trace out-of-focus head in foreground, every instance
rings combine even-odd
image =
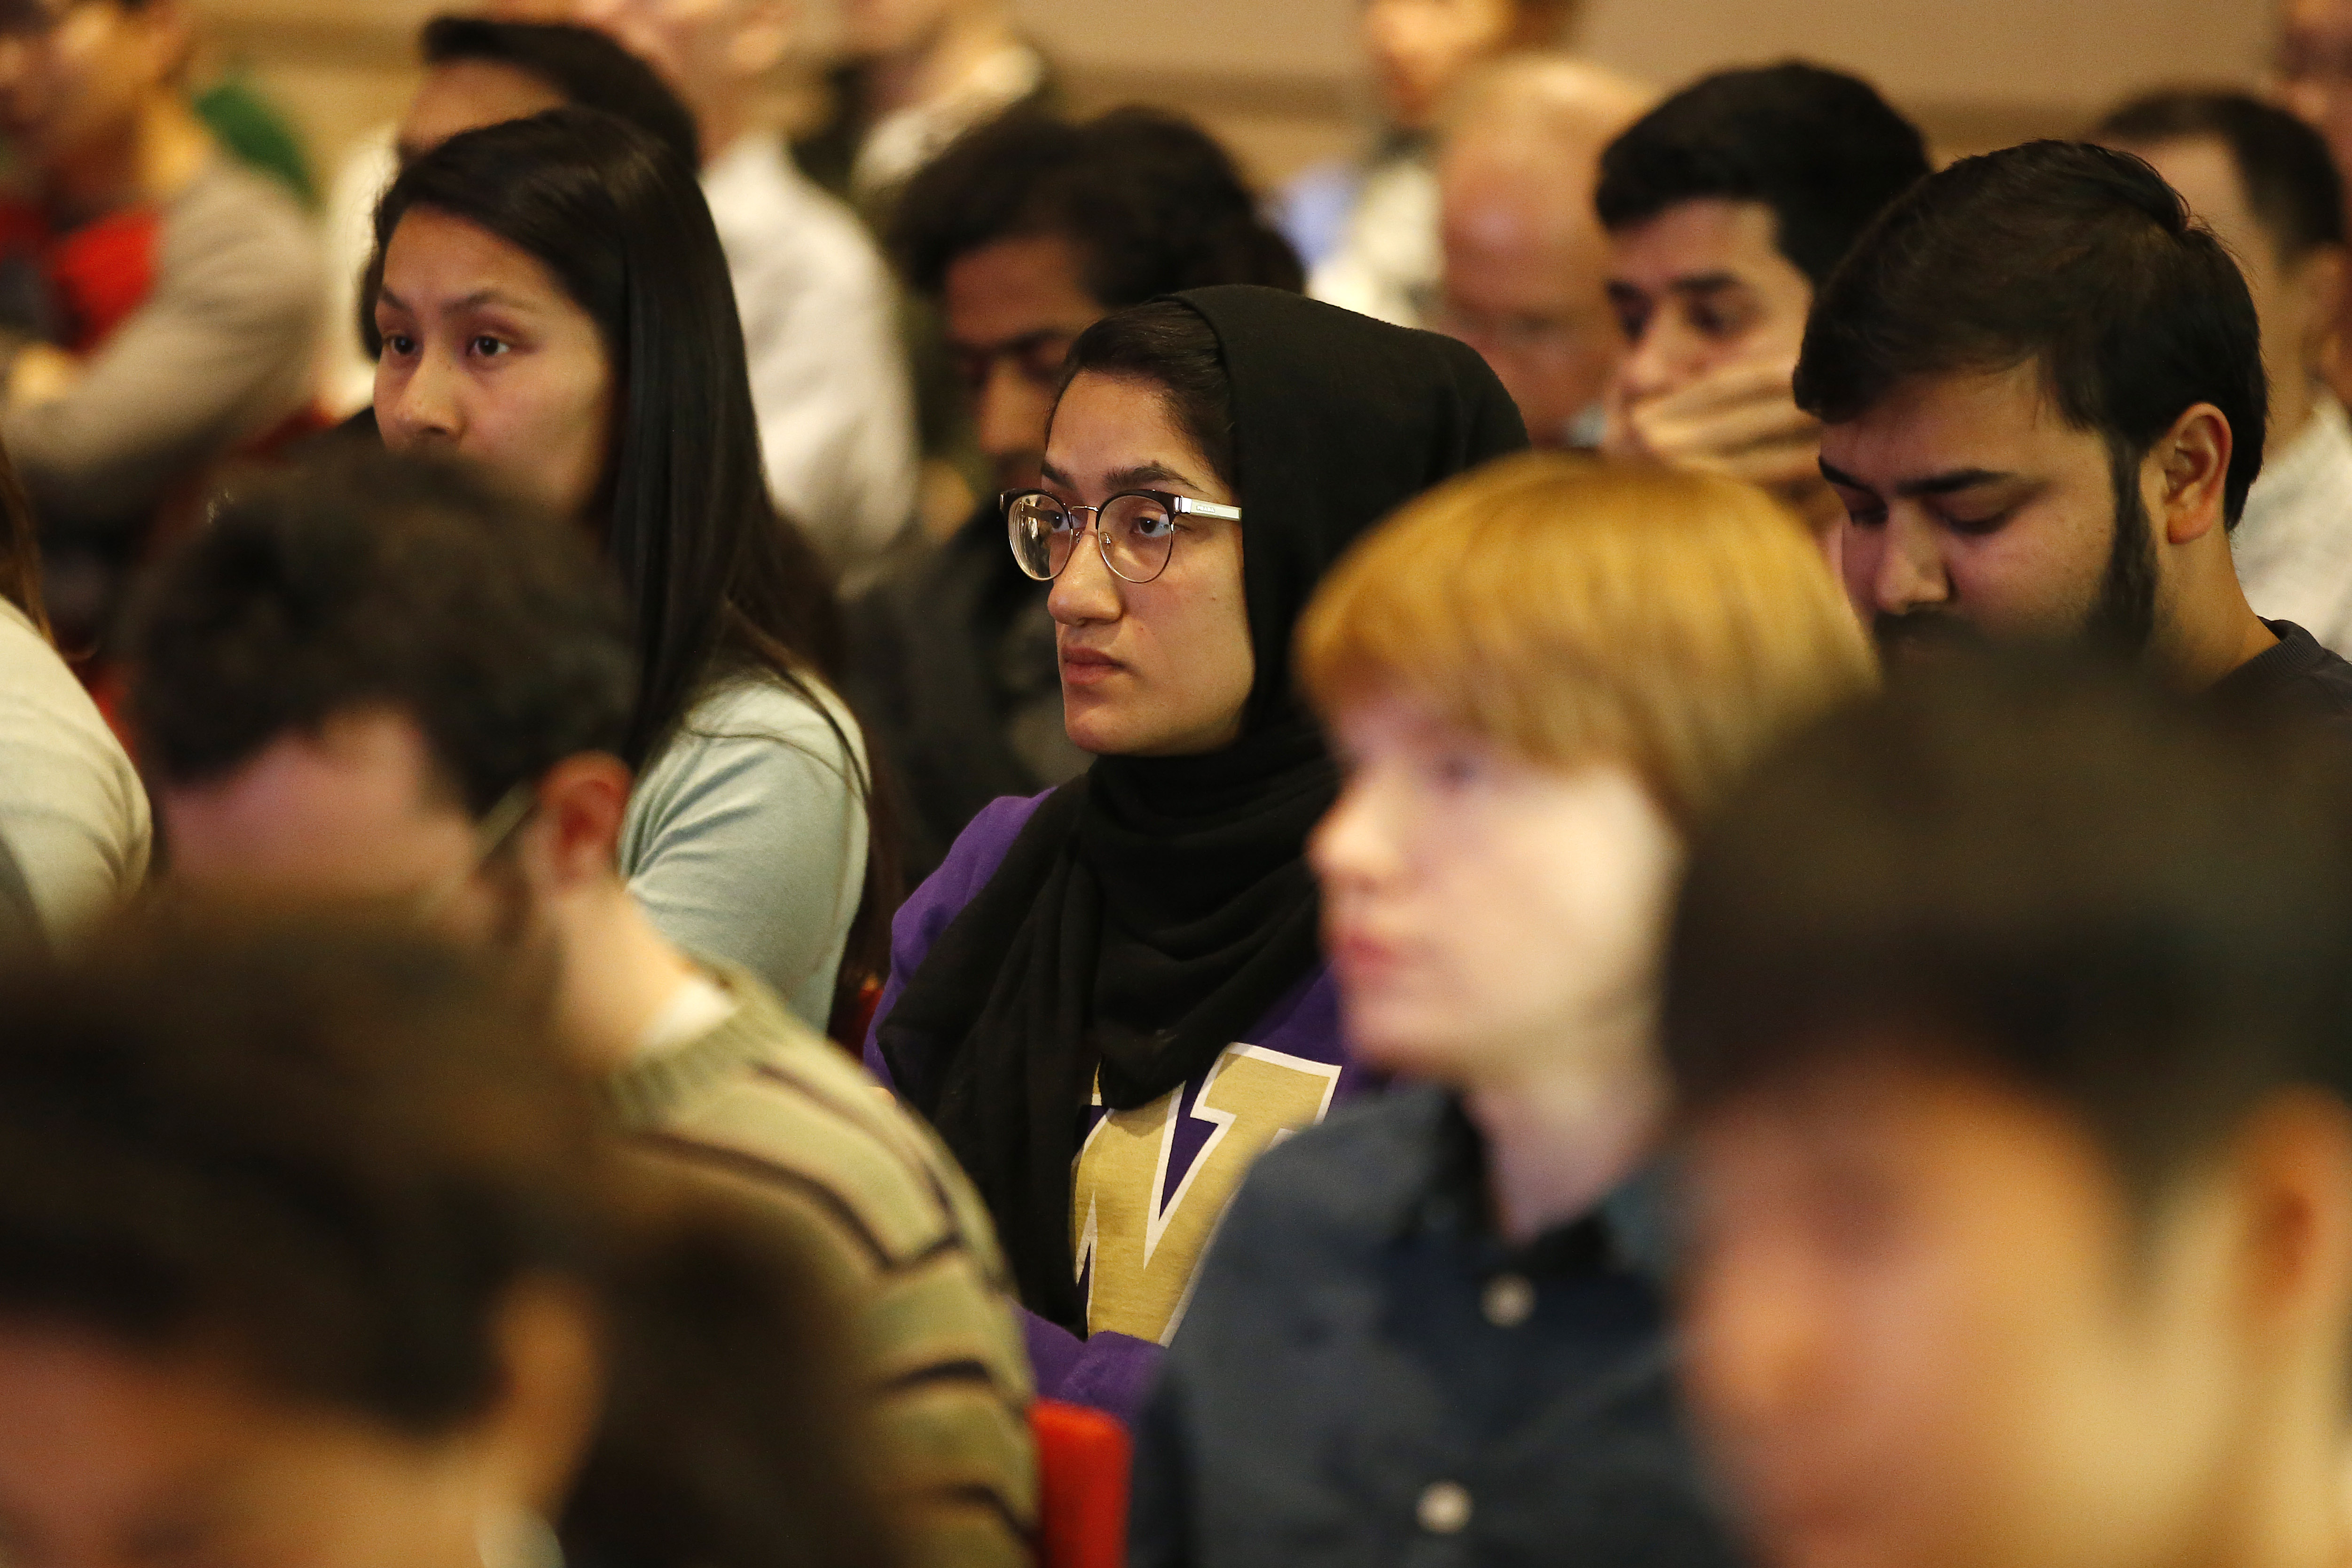
[[[1451,482],[1408,507],[1345,560],[1318,596],[1299,634],[1300,679],[1330,725],[1348,783],[1311,847],[1323,890],[1325,931],[1355,1047],[1381,1068],[1455,1082],[1523,1074],[1622,1015],[1631,1017],[1644,1073],[1657,945],[1685,837],[1754,754],[1784,731],[1867,686],[1874,661],[1826,567],[1793,515],[1760,492],[1726,479],[1554,456],[1511,458]]]
[[[2339,1493],[2352,1283],[2352,883],[2343,778],[2294,738],[2193,709],[2117,670],[2044,660],[1955,660],[1804,736],[1740,788],[1695,849],[1669,954],[1664,1029],[1685,1127],[1689,1384],[1699,1419],[1770,1563],[1811,1568],[2071,1568],[2335,1561],[2346,1549]]]
[[[28,1568],[199,1563],[237,1568],[300,1563],[321,1568],[494,1568],[544,1542],[589,1441],[608,1373],[598,1298],[593,1108],[583,1086],[480,979],[445,954],[408,939],[196,930],[167,921],[116,939],[62,972],[7,976],[0,1049],[0,1556]]]

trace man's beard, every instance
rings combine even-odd
[[[2137,485],[2137,460],[2117,454],[2111,464],[2115,510],[2110,552],[2093,601],[2075,630],[2075,637],[2114,655],[2135,659],[2143,655],[2154,633],[2158,581],[2156,548],[2151,522]],[[1985,634],[1963,617],[1943,609],[1927,608],[1900,615],[1882,613],[1874,617],[1873,633],[1883,656],[1890,661],[1926,651],[1982,645]]]
[[[2132,659],[2144,654],[2155,630],[2157,588],[2157,554],[2152,525],[2137,484],[2137,462],[2116,453],[2112,463],[2116,506],[2113,543],[2097,595],[2082,626],[2084,637],[2103,649]]]

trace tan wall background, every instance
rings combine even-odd
[[[1668,87],[1712,67],[1800,55],[1867,74],[1917,117],[1947,152],[1966,152],[2074,128],[2115,97],[2141,85],[2184,80],[2259,82],[2269,49],[2271,0],[1590,0],[1581,45],[1602,61]],[[1229,139],[1262,181],[1276,181],[1313,160],[1344,153],[1359,137],[1353,0],[1015,0],[1025,25],[1065,67],[1072,95],[1082,108],[1139,99],[1189,109]],[[211,24],[218,55],[248,65],[307,130],[323,168],[352,134],[395,113],[409,89],[410,41],[418,22],[450,0],[194,0]],[[824,0],[812,0],[811,39],[822,42]]]

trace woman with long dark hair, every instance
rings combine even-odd
[[[1508,395],[1465,346],[1265,288],[1200,289],[1107,316],[1076,342],[1048,434],[1043,489],[1005,498],[1011,547],[1025,572],[1051,582],[1066,731],[1096,761],[1076,782],[1046,795],[988,806],[897,918],[892,973],[867,1059],[937,1125],[987,1200],[1021,1286],[1040,1389],[1129,1412],[1187,1298],[1195,1262],[1248,1163],[1277,1137],[1312,1123],[1363,1082],[1339,1041],[1334,990],[1318,952],[1317,891],[1303,857],[1307,834],[1336,796],[1337,770],[1288,680],[1291,628],[1322,574],[1355,537],[1392,509],[1446,477],[1526,442]]]
[[[634,603],[641,689],[626,759],[639,773],[621,851],[633,890],[667,935],[688,950],[743,963],[766,980],[814,1026],[826,1026],[836,994],[879,970],[890,894],[887,836],[874,832],[866,752],[856,722],[831,689],[840,656],[837,610],[814,551],[768,500],[734,297],[714,226],[693,174],[666,148],[614,117],[567,108],[456,136],[406,168],[379,205],[370,296],[380,350],[374,410],[384,442],[395,450],[453,449],[594,529]]]

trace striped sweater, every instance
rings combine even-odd
[[[710,972],[739,1005],[725,1020],[692,1044],[635,1062],[607,1083],[623,1124],[650,1147],[790,1213],[820,1242],[825,1268],[855,1308],[877,1400],[877,1426],[891,1473],[886,1486],[911,1546],[913,1568],[992,1568],[1032,1563],[1038,1487],[1026,1414],[1033,1385],[1006,1272],[984,1205],[943,1145],[846,1055],[790,1016],[770,989],[740,967],[713,965]]]

